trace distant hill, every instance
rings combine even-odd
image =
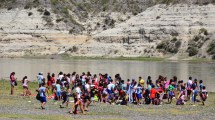
[[[35,56],[42,55],[65,54],[75,56],[86,56],[129,57],[167,57],[171,59],[185,59],[189,57],[208,58],[215,58],[214,41],[215,23],[214,25],[215,9],[214,4],[215,0],[0,0],[0,45],[3,49],[0,49],[0,56]],[[15,44],[19,47],[14,47]]]

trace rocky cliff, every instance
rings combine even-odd
[[[91,0],[87,1],[81,0],[0,0],[0,56],[5,57],[36,56],[46,55],[65,54],[75,56],[82,56],[125,57],[135,57],[139,56],[148,57],[167,57],[171,59],[185,59],[191,57],[215,58],[215,43],[214,39],[215,23],[213,22],[215,18],[215,8],[213,0],[128,0]]]

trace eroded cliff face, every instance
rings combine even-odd
[[[0,8],[0,57],[7,57],[36,56],[67,54],[73,56],[86,56],[123,57],[135,57],[139,56],[148,57],[170,57],[170,59],[186,58],[190,56],[199,57],[206,57],[211,58],[214,54],[213,49],[208,53],[208,49],[214,41],[214,37],[215,25],[214,21],[215,17],[215,6],[211,4],[197,5],[192,3],[198,1],[179,1],[187,4],[172,4],[168,5],[164,4],[160,4],[150,7],[145,10],[146,6],[142,8],[143,12],[134,14],[132,11],[127,12],[106,10],[108,11],[104,11],[99,8],[97,12],[88,12],[87,18],[83,19],[77,12],[75,9],[66,9],[66,13],[72,16],[71,20],[75,23],[68,23],[67,18],[55,11],[53,11],[52,3],[48,1],[41,6],[33,7],[30,9],[25,9],[19,0],[20,6],[14,6],[10,9]],[[144,3],[149,3],[145,0]],[[212,1],[205,1],[210,3]]]
[[[127,21],[116,26],[115,28],[107,30],[95,35],[93,38],[99,42],[110,43],[118,43],[132,45],[144,45],[151,44],[145,48],[153,56],[159,52],[164,53],[166,52],[159,50],[161,49],[165,49],[167,54],[170,53],[175,54],[180,53],[180,55],[184,55],[184,57],[188,56],[189,42],[193,40],[197,36],[198,36],[199,42],[203,41],[202,45],[198,45],[198,49],[201,49],[207,41],[211,41],[212,37],[211,34],[213,34],[215,30],[214,16],[215,6],[213,5],[204,5],[206,6],[192,5],[179,4],[175,5],[158,5],[149,8],[145,11],[132,18]],[[171,47],[171,48],[161,48],[159,49],[158,45],[163,43],[160,43],[168,40],[176,43],[178,45],[168,46],[160,46],[163,47]],[[205,52],[198,53],[199,51],[196,55],[203,57],[207,56]],[[167,49],[173,48],[173,47],[177,47],[177,50],[173,51]],[[198,40],[194,41],[198,43]],[[136,54],[139,52],[138,50]]]

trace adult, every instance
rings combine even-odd
[[[15,72],[13,72],[10,74],[10,78],[11,90],[11,95],[15,94],[14,93],[14,86],[18,85],[17,84],[16,80],[18,79],[16,78],[15,77]]]

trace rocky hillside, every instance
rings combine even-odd
[[[74,56],[90,56],[119,57],[123,56],[128,57],[135,57],[139,56],[152,57],[168,57],[171,59],[184,59],[191,57],[215,58],[215,45],[214,36],[215,26],[214,22],[215,14],[214,15],[215,7],[213,4],[215,0],[0,0],[0,57],[34,56],[60,54],[66,54]]]

